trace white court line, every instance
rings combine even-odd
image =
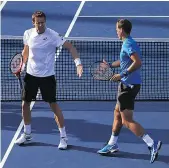
[[[0,164],[0,168],[4,168],[3,167],[11,151],[18,136],[22,129],[24,122],[23,124],[23,120],[22,120],[12,140],[2,160]],[[68,37],[78,17],[78,16],[80,13],[82,9],[85,2],[86,1],[81,1],[81,3],[71,23],[65,35],[65,37]],[[31,102],[30,108],[32,111],[33,106],[35,103],[35,101],[33,101],[34,102]]]
[[[68,37],[77,19],[84,5],[85,1],[82,1],[73,19],[65,35],[65,37]]]
[[[124,15],[117,15],[119,16],[113,15],[109,15],[105,16],[107,15],[103,16],[105,15],[99,16],[92,15],[90,16],[91,15],[87,16],[88,15],[84,16],[86,15],[82,15],[77,17],[86,18],[169,18],[169,16],[134,16],[128,15],[130,16]]]
[[[0,13],[6,4],[7,2],[8,1],[3,1],[1,5],[0,6]]]
[[[82,1],[73,19],[64,37],[67,38],[69,35],[78,17],[84,5],[85,1]],[[59,56],[59,54],[62,50],[62,47],[61,47],[57,50],[56,54],[55,59],[56,62],[56,58],[60,57]]]

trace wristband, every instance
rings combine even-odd
[[[80,65],[81,63],[81,62],[80,58],[76,58],[74,61],[76,66]]]
[[[127,70],[127,69],[123,71],[120,73],[121,78],[126,77],[130,74],[129,73]]]

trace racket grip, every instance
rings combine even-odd
[[[108,65],[111,67],[109,68],[113,68],[112,63],[110,62],[108,62]]]
[[[131,89],[135,86],[130,84],[129,84],[126,82],[121,80],[122,83],[128,87],[130,87]]]
[[[18,79],[19,86],[21,91],[22,91],[23,87],[22,81],[20,77]]]

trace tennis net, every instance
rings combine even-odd
[[[84,71],[83,76],[79,79],[76,74],[76,68],[73,60],[69,52],[65,49],[56,52],[56,60],[55,73],[57,81],[57,101],[78,100],[116,100],[117,83],[104,81],[99,81],[93,80],[88,71],[88,68],[90,64],[96,61],[104,59],[110,62],[119,59],[119,55],[121,48],[122,43],[118,39],[102,38],[67,38],[77,49],[82,61],[84,67]],[[141,49],[142,55],[142,85],[141,90],[138,96],[137,95],[137,100],[147,100],[151,101],[156,100],[163,100],[161,101],[169,100],[169,76],[168,78],[169,70],[169,39],[136,39]],[[1,101],[20,101],[20,91],[17,79],[10,72],[9,67],[9,63],[12,56],[17,52],[21,52],[23,48],[23,44],[22,37],[6,37],[1,37]],[[42,99],[40,94],[37,100],[41,101]],[[22,73],[22,78],[24,75]]]

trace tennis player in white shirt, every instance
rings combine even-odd
[[[67,49],[68,49],[72,56],[74,60],[75,64],[77,68],[77,74],[80,78],[83,72],[83,67],[82,65],[76,49],[72,44],[68,42],[55,31],[46,27],[46,15],[41,11],[36,11],[32,16],[32,22],[35,27],[25,31],[23,39],[24,43],[24,48],[22,52],[24,65],[23,63],[21,73],[24,69],[27,61],[27,67],[26,74],[24,80],[24,90],[22,94],[22,113],[24,124],[24,133],[16,140],[16,144],[20,145],[28,142],[32,140],[31,129],[31,116],[30,105],[31,101],[36,100],[38,89],[40,89],[42,96],[43,100],[49,103],[51,108],[54,113],[56,122],[58,126],[60,133],[60,142],[58,146],[59,149],[67,149],[67,141],[68,139],[66,134],[64,122],[64,118],[61,110],[56,102],[56,82],[54,74],[55,56],[56,48],[62,46]]]

